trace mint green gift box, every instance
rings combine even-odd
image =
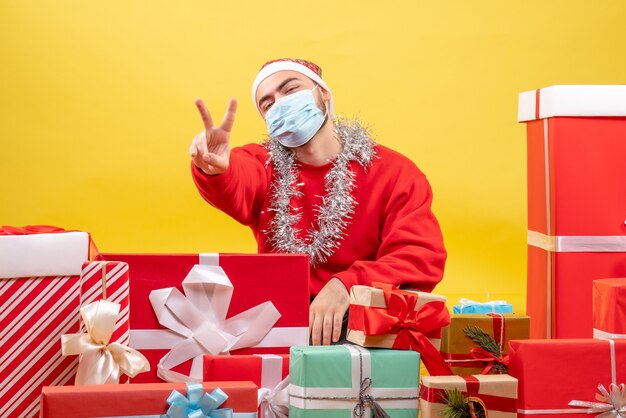
[[[367,396],[371,396],[386,412],[392,418],[417,418],[419,370],[420,358],[419,353],[411,350],[369,349],[353,345],[336,345],[332,346],[318,346],[292,347],[290,351],[290,380],[289,393],[290,397],[289,418],[351,418],[358,415],[358,411],[364,411],[363,418],[372,418],[371,409],[368,405]],[[371,378],[371,386],[365,389],[360,397],[362,383],[367,386],[367,378]],[[359,399],[362,399],[364,409],[359,409]]]

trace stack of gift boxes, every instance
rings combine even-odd
[[[517,315],[506,301],[478,302],[463,299],[450,316],[441,295],[398,289],[382,283],[351,287],[347,345],[308,346],[309,266],[306,256],[278,254],[264,255],[207,254],[157,255],[96,253],[87,233],[42,226],[20,228],[4,227],[0,230],[0,417],[115,417],[142,416],[240,418],[262,418],[393,417],[422,417],[507,417],[531,415],[626,416],[626,277],[626,241],[626,198],[626,164],[620,163],[626,152],[626,86],[559,86],[521,94],[519,119],[528,125],[528,185],[529,209],[527,314]],[[420,381],[420,362],[429,371]]]

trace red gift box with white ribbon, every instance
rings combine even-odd
[[[592,336],[592,313],[591,284],[594,279],[626,275],[626,165],[623,160],[626,153],[626,85],[561,85],[520,93],[518,120],[527,124],[528,192],[528,258],[527,313],[531,318],[531,338],[579,338]]]
[[[151,371],[131,379],[132,383],[171,381],[198,381],[202,379],[202,355],[207,354],[286,354],[291,345],[308,345],[309,265],[306,256],[283,254],[210,254],[99,254],[97,260],[115,260],[128,263],[130,271],[130,347],[137,349],[150,361]]]
[[[510,375],[518,379],[518,417],[532,416],[539,418],[546,418],[561,415],[573,418],[594,416],[615,409],[626,414],[626,391],[623,385],[626,381],[626,340],[594,339],[554,339],[552,340],[515,340],[510,342]],[[606,398],[604,391],[609,392],[613,395]],[[617,414],[605,416],[622,416]]]
[[[203,381],[253,381],[259,388],[258,396],[259,412],[259,417],[268,418],[274,418],[288,415],[289,407],[288,380],[289,370],[289,355],[256,354],[254,355],[235,355],[231,356],[217,355],[204,355],[203,366]]]

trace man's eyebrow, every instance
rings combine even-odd
[[[277,90],[279,91],[283,89],[285,85],[292,81],[297,80],[299,81],[300,79],[296,77],[292,77],[285,80],[278,86]],[[271,97],[271,93],[263,96],[259,101],[259,105],[263,103],[263,102]]]

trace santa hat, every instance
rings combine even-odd
[[[257,75],[253,83],[252,90],[252,99],[256,107],[260,112],[256,99],[256,94],[259,84],[268,77],[277,72],[286,70],[298,72],[306,76],[319,85],[330,94],[329,116],[334,120],[334,103],[331,91],[321,77],[322,72],[320,67],[313,63],[302,59],[283,58],[270,61],[264,64]]]

